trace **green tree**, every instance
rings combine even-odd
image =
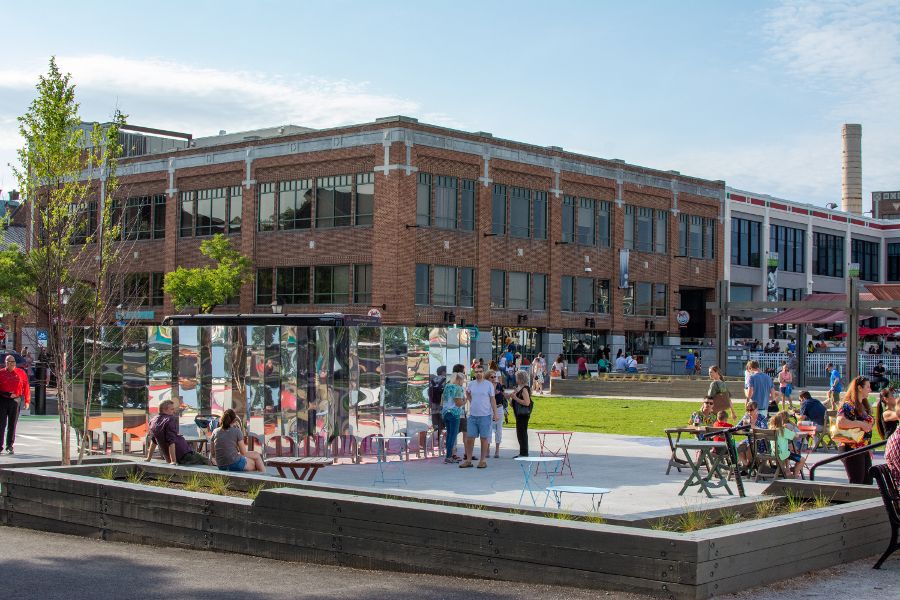
[[[180,267],[165,275],[164,292],[172,297],[176,309],[180,310],[186,307],[196,306],[200,313],[210,313],[219,305],[224,303],[230,298],[239,294],[242,284],[251,280],[251,261],[233,248],[229,240],[222,234],[217,234],[211,238],[203,241],[200,248],[202,254],[216,263],[216,266],[206,266],[195,268]]]
[[[72,381],[86,381],[88,398],[92,397],[95,374],[90,370],[99,369],[101,344],[91,344],[85,356],[83,372],[75,372],[74,361],[66,363],[70,352],[71,326],[77,324],[90,326],[90,339],[98,341],[101,326],[111,321],[114,308],[109,300],[114,297],[109,275],[124,249],[120,242],[122,224],[115,222],[110,198],[118,187],[117,160],[121,153],[118,132],[125,123],[125,115],[116,110],[109,125],[86,124],[80,119],[71,76],[60,71],[52,56],[47,74],[39,77],[36,96],[23,116],[18,118],[19,131],[26,144],[18,151],[19,165],[13,167],[32,217],[30,237],[22,271],[31,278],[22,288],[33,293],[20,297],[32,311],[38,324],[48,330],[47,355],[58,380],[58,399],[63,464],[69,464],[72,424],[86,434],[90,410],[72,406]],[[89,204],[96,203],[98,222],[88,224]],[[79,437],[79,459],[85,453],[86,435]]]
[[[26,255],[19,248],[0,249],[0,282],[4,282],[0,286],[0,313],[13,314],[22,314],[26,309],[27,304],[26,299],[32,296],[35,290],[33,275]]]

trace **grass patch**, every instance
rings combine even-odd
[[[143,483],[145,475],[143,471],[139,469],[133,469],[126,475],[125,479],[128,483],[137,484]]]
[[[220,475],[208,475],[203,478],[202,485],[205,488],[211,493],[224,496],[229,489],[229,481],[227,477]]]
[[[530,419],[529,428],[536,430],[556,430],[656,437],[665,437],[664,429],[687,425],[691,414],[698,409],[700,400],[680,401],[665,401],[535,396],[535,408]],[[666,388],[662,385],[659,393],[664,394]]]
[[[722,525],[729,525],[734,524],[740,522],[743,518],[740,512],[732,509],[725,509],[721,511],[720,510],[719,519]]]
[[[252,484],[248,487],[246,494],[252,500],[256,498],[262,490],[266,489],[266,484],[262,482],[258,483]]]
[[[763,501],[756,504],[755,514],[755,518],[760,519],[764,519],[777,514],[778,506],[778,501],[774,499],[767,501]]]
[[[813,506],[816,508],[824,508],[830,506],[832,502],[833,497],[827,495],[823,493],[816,493],[813,497]]]
[[[203,481],[201,475],[198,473],[193,473],[182,483],[183,487],[186,491],[195,492],[201,491],[203,487]]]
[[[103,467],[98,470],[98,477],[102,479],[111,480],[116,480],[116,469],[114,465],[109,465]]]
[[[809,506],[805,499],[796,492],[792,490],[787,490],[785,497],[786,499],[786,508],[788,513],[794,513],[806,510]]]
[[[707,528],[712,524],[713,520],[710,513],[691,509],[686,509],[683,513],[674,518],[674,522],[675,530],[683,532],[689,532],[701,530]]]

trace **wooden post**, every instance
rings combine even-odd
[[[717,299],[717,308],[716,312],[717,326],[716,361],[723,375],[728,375],[728,344],[730,333],[728,309],[729,291],[729,280],[721,280],[718,282]]]
[[[807,383],[806,372],[807,344],[806,341],[807,329],[807,325],[802,323],[797,323],[797,330],[796,352],[797,364],[797,376],[796,385],[797,389],[806,387]]]
[[[847,348],[847,366],[846,381],[848,382],[858,376],[859,348],[858,349],[859,313],[859,291],[858,264],[855,271],[851,263],[849,272],[847,302],[847,323],[848,327]]]

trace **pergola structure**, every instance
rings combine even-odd
[[[729,300],[730,281],[724,280],[718,282],[718,301],[706,306],[716,315],[718,335],[717,340],[717,362],[721,365],[727,364],[730,316],[739,311],[754,311],[775,309],[779,311],[761,319],[755,319],[753,323],[784,323],[797,325],[797,339],[801,341],[797,346],[798,363],[804,365],[806,358],[806,328],[808,324],[844,321],[847,325],[847,378],[852,379],[858,375],[858,351],[859,319],[878,315],[872,311],[891,310],[900,314],[900,285],[866,284],[866,292],[861,292],[857,269],[851,265],[846,294],[813,294],[798,301],[765,301],[733,302]],[[797,386],[806,385],[804,370],[799,368]]]

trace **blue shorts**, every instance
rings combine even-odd
[[[792,387],[791,383],[781,387],[780,390],[782,394],[786,396],[790,396],[792,393]]]
[[[218,466],[219,471],[230,471],[239,472],[244,471],[247,464],[247,460],[245,456],[241,456],[238,460],[233,463],[229,465],[223,466]]]
[[[492,426],[492,416],[470,416],[468,418],[468,428],[467,435],[471,438],[483,438],[490,439]]]

